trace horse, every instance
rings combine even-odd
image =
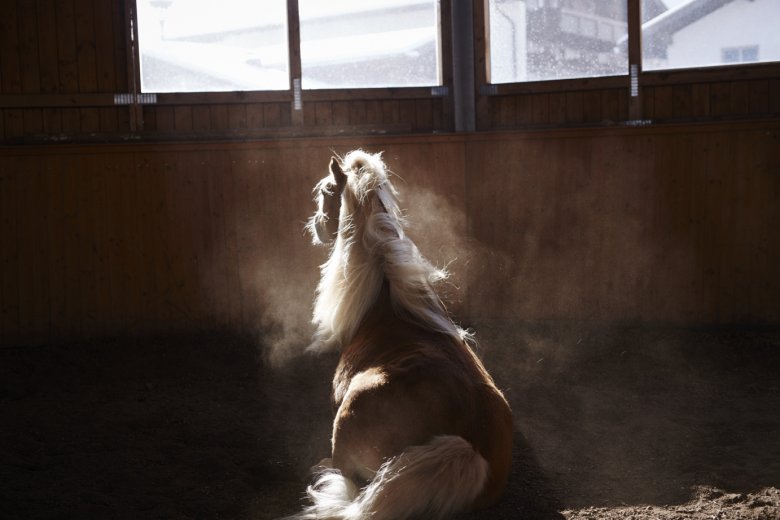
[[[331,458],[324,460],[307,491],[311,504],[291,519],[400,520],[415,517],[442,518],[492,505],[501,498],[510,471],[514,421],[508,403],[473,350],[474,336],[454,323],[433,287],[448,274],[430,263],[406,234],[404,217],[382,156],[357,150],[330,161],[328,175],[315,185],[316,212],[306,224],[315,244],[331,246],[316,290],[312,320],[317,329],[309,349],[316,352],[341,351],[332,383],[334,410]]]

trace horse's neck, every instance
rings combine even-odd
[[[381,289],[383,274],[381,262],[365,249],[359,237],[356,237],[348,243],[340,237],[323,271],[323,275],[318,288],[318,293],[314,309],[314,320],[319,326],[317,337],[322,344],[321,350],[334,350],[346,344],[351,340],[367,313],[375,303]]]

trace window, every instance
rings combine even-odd
[[[488,35],[488,83],[495,84],[626,75],[628,70],[629,39],[628,24],[629,0],[489,0],[486,16]],[[639,0],[639,8],[635,13],[642,33],[631,37],[641,42],[642,71],[689,68],[753,62],[780,61],[780,39],[776,27],[780,14],[780,2],[776,0]]]
[[[302,85],[304,89],[327,88],[393,87],[426,86],[440,85],[440,69],[438,15],[438,2],[434,0],[376,0],[369,2],[362,0],[299,0],[299,8],[301,43]]]
[[[643,60],[643,70],[675,69],[761,61],[780,61],[780,39],[777,32],[777,21],[780,17],[780,2],[773,0],[665,0],[669,8],[642,24]],[[657,0],[642,0],[642,9],[649,8]],[[759,46],[763,53],[759,57]]]
[[[279,90],[289,89],[286,0],[185,0],[136,0],[138,24],[141,86],[143,92],[188,92],[211,91]]]
[[[142,92],[199,92],[265,90],[285,90],[290,89],[287,0],[136,0]],[[307,89],[339,88],[430,86],[441,85],[438,0],[379,0],[368,2],[361,0],[299,0],[299,9],[302,86]]]
[[[758,46],[750,46],[746,47],[734,47],[721,49],[722,63],[742,63],[759,61]]]
[[[490,0],[488,12],[490,39],[490,83],[501,83],[619,75],[626,75],[628,68],[627,47],[618,48],[617,42],[627,34],[627,9],[625,0],[603,0],[598,2],[554,1]]]

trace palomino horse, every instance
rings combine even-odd
[[[308,224],[316,243],[333,244],[329,258],[322,268],[312,317],[317,329],[311,351],[341,350],[340,360],[333,380],[333,399],[337,409],[332,432],[332,455],[307,492],[313,504],[293,518],[397,520],[422,515],[426,518],[443,518],[462,511],[488,506],[498,500],[506,484],[511,462],[512,418],[508,403],[470,347],[471,336],[453,323],[432,285],[447,275],[425,259],[405,233],[401,212],[381,156],[354,150],[340,163],[333,157],[329,173],[315,188],[318,209]]]

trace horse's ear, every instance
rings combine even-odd
[[[330,171],[334,178],[338,187],[342,188],[346,185],[347,177],[343,171],[336,157],[332,157],[330,163],[329,167]]]

